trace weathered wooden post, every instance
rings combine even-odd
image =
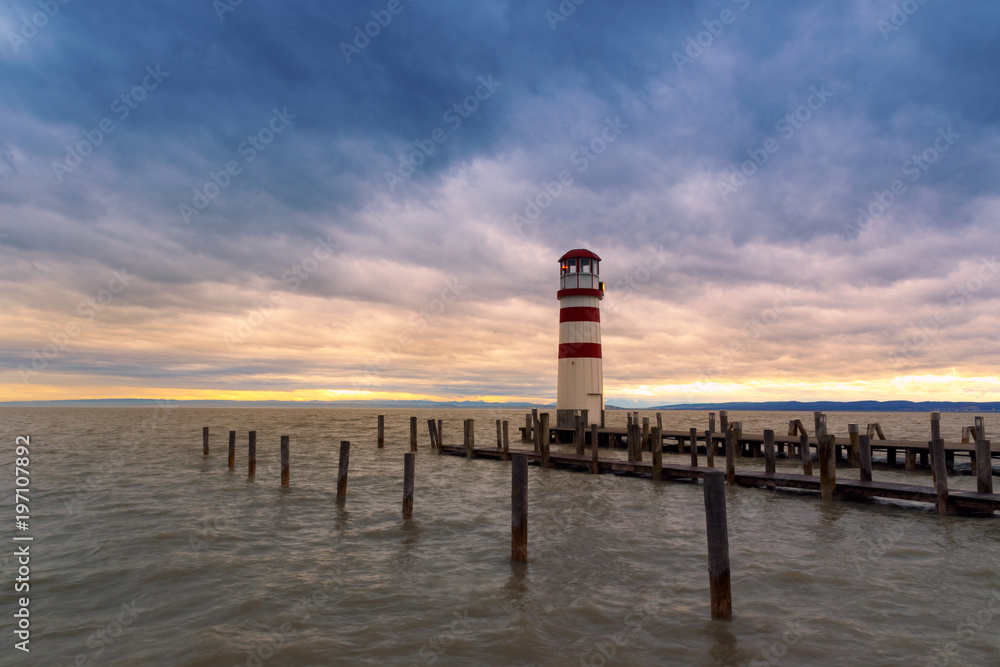
[[[817,448],[820,467],[821,496],[823,500],[834,500],[836,493],[836,468],[835,445],[835,436],[826,434],[818,437],[818,443]]]
[[[662,446],[658,447],[654,446],[651,451],[652,463],[652,478],[654,482],[660,482],[662,479]],[[662,442],[661,437],[661,429],[658,427],[653,427],[652,432],[653,441]]]
[[[540,445],[542,460],[542,466],[546,468],[549,467],[550,447],[549,413],[540,413],[539,422]]]
[[[709,432],[715,432],[716,428],[716,412],[709,412]]]
[[[640,450],[647,450],[651,451],[650,432],[650,421],[648,417],[642,417],[642,445]]]
[[[731,575],[729,557],[728,531],[725,492],[722,473],[717,470],[705,473],[703,487],[705,503],[710,587],[711,615],[713,619],[728,619],[732,617]]]
[[[415,460],[415,452],[409,452],[404,454],[404,480],[403,489],[402,516],[403,520],[412,519],[413,513],[414,482]]]
[[[707,465],[710,467],[714,467],[715,446],[713,436],[713,431],[709,430],[705,432],[706,449],[707,457]]]
[[[250,431],[248,438],[248,480],[251,480],[255,478],[256,466],[256,431]]]
[[[523,441],[531,441],[535,438],[532,433],[532,417],[530,413],[525,413],[525,427]]]
[[[734,438],[736,455],[742,457],[743,455],[741,442],[742,434],[742,422],[732,422],[732,430],[734,434]]]
[[[719,410],[720,422],[720,427],[722,432],[728,431],[729,429],[728,411],[724,410]]]
[[[698,430],[695,426],[689,429],[689,435],[691,448],[690,455],[690,462],[691,466],[696,467],[698,466],[698,453],[697,440]],[[658,441],[659,446],[656,448],[662,450],[662,444]]]
[[[337,484],[337,492],[336,501],[338,505],[343,506],[346,500],[349,460],[350,445],[350,441],[341,441],[340,445]]]
[[[904,448],[904,469],[908,471],[912,471],[916,469],[916,454],[915,450],[910,447]]]
[[[410,452],[417,452],[417,416],[410,416]]]
[[[990,441],[985,439],[983,435],[976,443],[977,475],[977,491],[980,493],[993,493],[992,468],[992,458]]]
[[[280,449],[281,471],[280,475],[281,481],[281,486],[288,487],[290,482],[289,459],[289,436],[283,435],[280,440]]]
[[[233,429],[229,431],[228,456],[228,469],[235,469],[236,432]]]
[[[206,425],[203,429],[203,456],[209,456],[209,427]]]
[[[598,449],[599,445],[598,436],[598,425],[594,423],[591,427],[591,474],[599,474],[599,454]]]
[[[428,419],[427,422],[428,429],[431,449],[433,451],[436,447],[437,443],[435,419]]]
[[[736,439],[733,430],[727,430],[725,436],[726,470],[726,480],[729,485],[735,485],[735,459]]]
[[[496,419],[496,445],[497,449],[503,449],[502,424],[502,419]]]
[[[535,408],[532,411],[532,429],[534,445],[534,450],[536,453],[541,451],[540,421],[538,410],[539,409]]]
[[[949,494],[948,489],[947,472],[944,453],[944,440],[939,439],[927,442],[931,452],[931,462],[933,469],[935,480],[934,480],[937,493],[937,507],[939,515],[945,515],[949,514],[948,501]]]
[[[528,517],[528,472],[527,457],[519,454],[512,457],[512,489],[511,493],[512,513],[511,561],[516,562],[527,563]]]
[[[439,453],[443,453],[443,420],[436,420],[436,433],[439,451]]]
[[[464,422],[464,442],[466,450],[466,454],[468,459],[474,458],[475,454],[474,450],[475,446],[475,434],[474,419],[466,419]]]
[[[860,462],[860,477],[861,481],[872,482],[872,456],[870,439],[868,435],[859,435],[859,444],[860,452],[859,456]]]
[[[502,425],[502,436],[503,440],[502,442],[503,454],[502,456],[503,460],[510,460],[509,445],[509,424],[508,420],[503,420]]]
[[[850,449],[850,454],[849,458],[851,467],[860,467],[860,455],[859,424],[849,424],[848,427],[849,431]]]
[[[789,420],[788,431],[787,435],[792,436],[796,435],[797,429],[796,431],[795,419]]]
[[[656,419],[656,424],[658,428],[660,428],[662,434],[663,427],[662,420],[662,415],[659,411],[655,413]]]
[[[384,415],[378,415],[377,420],[377,448],[384,448]]]
[[[776,457],[774,435],[774,430],[763,430],[764,451],[765,459],[765,471],[767,475],[775,475]]]
[[[812,476],[812,469],[811,454],[809,440],[809,436],[803,432],[800,436],[800,452],[803,464],[803,471],[805,475]]]
[[[576,417],[574,433],[574,441],[576,454],[583,455],[585,451],[585,443],[586,433],[585,429],[586,421],[581,415],[580,417]]]

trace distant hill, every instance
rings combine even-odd
[[[835,412],[839,411],[862,412],[1000,412],[1000,402],[964,402],[930,401],[919,402],[905,401],[853,401],[849,402],[827,401],[802,402],[796,401],[770,401],[768,402],[735,402],[662,405],[648,409],[659,410],[732,410],[755,411],[792,411],[799,412],[812,411]]]
[[[479,401],[382,400],[366,401],[263,401],[195,400],[120,399],[80,399],[74,400],[0,402],[0,407],[153,407],[165,403],[185,407],[228,407],[313,408],[461,408],[480,409],[503,408],[532,408],[555,409],[555,404],[544,404],[520,402],[506,402],[502,403]]]

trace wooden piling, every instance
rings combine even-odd
[[[725,491],[722,472],[713,471],[705,473],[703,486],[706,517],[711,614],[712,619],[731,619],[732,613],[731,578]]]
[[[835,436],[826,434],[824,425],[824,434],[818,437],[818,444],[817,446],[820,469],[821,496],[823,500],[834,500],[836,493],[836,469],[835,446]]]
[[[502,419],[496,419],[496,445],[497,449],[503,449],[502,423]]]
[[[248,438],[248,479],[251,480],[255,478],[256,466],[256,431],[250,431]]]
[[[658,428],[660,428],[662,434],[663,427],[662,420],[662,415],[660,412],[656,412],[658,413],[655,413],[656,419],[656,424]]]
[[[577,417],[575,422],[574,437],[575,450],[576,454],[581,455],[585,454],[585,439],[586,435],[585,426],[586,422],[583,416]]]
[[[235,468],[236,433],[233,429],[229,431],[228,456],[228,468],[232,470]]]
[[[530,413],[525,413],[525,427],[523,441],[532,441],[534,438],[532,432],[532,417]]]
[[[288,487],[290,482],[289,459],[289,436],[283,435],[280,440],[280,446],[281,474],[280,472],[281,486]]]
[[[633,427],[635,435],[635,447],[634,451],[635,461],[639,462],[643,461],[643,445],[644,439],[642,435],[642,427],[638,419],[638,414],[637,412],[633,414]]]
[[[729,430],[728,411],[724,410],[719,410],[720,424],[720,428],[723,433]]]
[[[812,469],[811,454],[808,435],[804,433],[800,435],[800,453],[803,464],[803,473],[810,476],[813,474]]]
[[[725,436],[726,470],[726,480],[729,485],[735,485],[735,477],[736,439],[733,430],[727,430]]]
[[[337,483],[337,492],[336,501],[338,505],[343,506],[346,500],[349,460],[350,445],[350,441],[341,441],[340,445],[339,460]]]
[[[944,453],[944,440],[939,439],[927,442],[931,452],[931,462],[934,474],[934,482],[937,493],[937,510],[940,515],[946,515],[949,513],[948,506],[948,498],[949,494],[948,489],[947,472]]]
[[[439,454],[443,449],[443,420],[436,420],[436,429],[435,429],[439,451]]]
[[[468,459],[474,458],[475,454],[474,450],[475,444],[475,434],[474,419],[466,419],[464,422],[464,443],[466,450],[466,455]]]
[[[414,484],[415,456],[415,452],[409,452],[404,454],[404,480],[403,487],[402,518],[405,520],[412,519],[413,513]]]
[[[654,482],[660,482],[662,479],[662,446],[659,447],[653,446],[651,451],[652,465],[652,478]],[[662,442],[661,436],[662,432],[659,427],[653,427],[651,434],[654,442]]]
[[[737,456],[742,457],[742,446],[740,441],[742,436],[742,422],[732,422],[732,430],[734,434],[735,447],[735,451]]]
[[[940,412],[930,412],[931,440],[936,440],[941,439],[940,430]]]
[[[708,467],[714,467],[715,446],[713,436],[713,431],[709,430],[705,432],[707,463]]]
[[[203,456],[209,456],[209,427],[206,425],[203,429]]]
[[[417,416],[410,416],[410,452],[417,452]]]
[[[538,409],[532,409],[532,430],[534,446],[534,452],[539,453],[541,449],[540,424]]]
[[[511,561],[516,562],[527,563],[528,518],[528,500],[527,495],[528,471],[527,458],[523,455],[514,455],[512,462],[512,477],[511,498],[512,508]]]
[[[715,432],[716,428],[716,413],[710,411],[709,416],[709,432]]]
[[[992,461],[990,440],[981,439],[976,442],[977,476],[977,489],[979,493],[993,493],[992,468]]]
[[[796,429],[795,420],[789,420],[788,431],[787,435],[791,437],[792,436],[796,435]]]
[[[849,463],[851,467],[860,467],[860,442],[859,437],[860,433],[858,424],[848,424],[850,446]]]
[[[509,423],[507,420],[503,420],[502,425],[502,434],[503,460],[510,460],[509,445]]]
[[[592,474],[599,474],[598,450],[599,446],[598,431],[598,427],[596,423],[591,426],[591,470]]]
[[[384,448],[384,415],[378,415],[377,420],[377,448]]]
[[[540,413],[539,420],[540,446],[542,459],[542,466],[546,468],[550,466],[549,457],[550,459],[550,442],[549,419],[549,413]]]
[[[887,447],[886,449],[887,465],[892,466],[896,465],[896,447]]]
[[[861,481],[872,482],[872,455],[870,439],[868,435],[859,435],[859,455],[860,477]]]
[[[698,428],[690,428],[689,432],[690,444],[691,448],[690,455],[690,462],[692,466],[698,466],[698,453],[697,442]],[[654,449],[662,451],[662,441],[658,439],[653,443],[657,445]],[[658,438],[660,434],[658,430],[657,434]]]
[[[765,462],[765,470],[766,474],[773,475],[775,474],[775,460],[776,456],[773,430],[764,430],[763,433]]]
[[[651,451],[650,430],[650,421],[648,417],[642,417],[642,444],[640,451],[646,450]]]
[[[904,468],[908,471],[912,471],[916,469],[916,452],[911,448],[905,448],[904,451]]]
[[[436,425],[434,419],[428,419],[427,422],[428,429],[431,448],[432,452],[437,446]]]

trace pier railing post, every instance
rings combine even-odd
[[[235,430],[229,430],[228,455],[228,469],[235,469],[236,432]]]
[[[281,486],[288,487],[290,482],[289,459],[289,436],[283,435],[280,440],[281,460]]]
[[[726,480],[729,485],[735,485],[735,457],[736,442],[735,433],[731,430],[727,430],[725,436],[726,468]]]
[[[248,479],[251,480],[255,478],[257,449],[256,436],[256,431],[250,431],[248,437]]]
[[[511,528],[511,561],[516,562],[527,563],[528,518],[528,502],[527,493],[528,473],[527,458],[523,455],[513,455],[512,460],[512,478],[511,497],[512,505]]]
[[[599,455],[598,447],[599,449],[598,427],[596,423],[591,426],[591,470],[592,474],[599,474]]]
[[[659,447],[653,446],[651,451],[652,463],[652,478],[654,482],[660,482],[662,479],[662,446]],[[653,443],[658,442],[662,443],[661,434],[661,429],[658,427],[653,427],[652,432]]]
[[[860,467],[860,455],[859,424],[848,424],[850,447],[850,453],[849,458],[851,467]]]
[[[377,420],[377,448],[384,448],[384,415],[378,415]]]
[[[812,470],[811,453],[808,434],[802,433],[800,436],[800,453],[803,464],[803,472],[805,475],[812,476],[813,472]]]
[[[202,431],[203,437],[203,456],[209,456],[209,427],[205,426]]]
[[[728,619],[732,617],[731,574],[729,556],[728,531],[725,492],[722,472],[712,471],[704,474],[703,485],[706,519],[711,610],[712,619]]]
[[[860,481],[872,482],[872,455],[870,439],[868,435],[859,435],[859,446],[860,452],[859,456],[860,468]]]
[[[417,452],[417,416],[410,416],[410,452]]]
[[[403,489],[402,516],[403,520],[412,519],[413,513],[415,454],[415,452],[409,452],[404,454],[404,480]]]
[[[698,467],[698,448],[697,444],[698,430],[695,426],[689,429],[689,437],[691,450],[690,453],[690,465],[694,467]],[[661,450],[662,450],[662,441],[658,440],[655,444],[659,445],[655,448]],[[657,435],[659,438],[659,431]]]
[[[763,430],[763,438],[765,461],[765,471],[767,475],[775,475],[775,461],[776,457],[774,437],[774,430]]]
[[[346,501],[349,461],[350,441],[341,441],[340,443],[336,501],[338,505],[343,506]]]
[[[823,500],[834,500],[836,493],[836,473],[835,436],[826,434],[818,437],[818,444],[817,446],[820,469],[821,496]]]

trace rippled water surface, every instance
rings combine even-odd
[[[376,410],[318,409],[2,408],[4,520],[1,665],[160,665],[515,664],[842,665],[1000,665],[1000,519],[940,518],[928,506],[882,503],[824,503],[810,496],[741,488],[727,489],[734,607],[732,622],[709,620],[704,513],[701,485],[530,468],[529,565],[510,565],[510,464],[431,454],[425,419],[443,418],[447,442],[461,442],[461,419],[477,418],[477,443],[493,442],[495,418],[510,419],[512,437],[525,419],[520,411],[386,411],[387,447],[375,449]],[[16,435],[31,436],[31,654],[13,650],[13,449]],[[880,421],[889,438],[928,438],[927,414],[829,414],[829,432],[846,435],[847,423]],[[411,413],[420,417],[414,520],[401,521],[402,466]],[[731,413],[748,432],[770,427],[783,434],[789,419],[800,418],[811,429],[811,414]],[[352,441],[347,505],[335,506],[338,441]],[[706,412],[665,412],[665,428],[707,427]],[[279,438],[291,437],[291,488],[279,488]],[[930,485],[927,469],[908,472],[876,468],[875,478]],[[247,431],[258,431],[258,479],[246,482]],[[944,414],[943,435],[954,439],[972,416]],[[227,432],[237,430],[237,468],[226,468]],[[201,457],[201,428],[211,426],[211,456]],[[952,487],[975,488],[968,475],[953,475]],[[609,422],[625,424],[625,412],[608,412]],[[762,467],[761,459],[743,459],[739,467]],[[778,469],[799,469],[782,459]]]

